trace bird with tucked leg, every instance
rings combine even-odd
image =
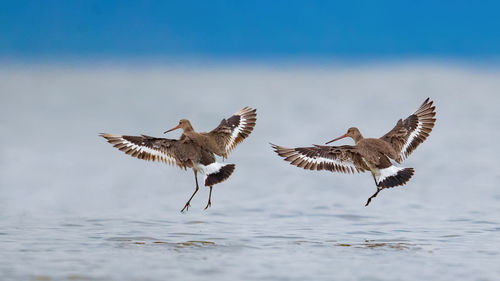
[[[303,147],[289,148],[271,144],[276,153],[291,164],[303,169],[314,170],[325,170],[334,172],[351,173],[370,171],[377,187],[377,191],[368,199],[365,206],[369,205],[372,199],[376,197],[381,190],[406,184],[414,174],[414,168],[403,168],[392,165],[391,159],[399,164],[415,150],[417,146],[426,140],[435,125],[435,107],[428,97],[418,110],[404,120],[400,119],[392,130],[380,138],[364,138],[358,129],[354,127],[348,129],[345,134],[326,143],[327,144],[348,137],[354,139],[355,145],[330,146],[324,145],[314,145],[310,147]]]

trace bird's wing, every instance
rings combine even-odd
[[[432,101],[427,98],[417,111],[404,120],[400,119],[392,130],[379,139],[381,139],[391,144],[398,154],[398,157],[395,159],[398,163],[408,157],[417,147],[420,144],[426,140],[433,128],[436,120],[434,117],[436,115],[435,108]]]
[[[129,155],[141,159],[149,161],[155,161],[162,162],[183,167],[183,165],[179,162],[176,154],[178,150],[178,146],[181,145],[178,140],[152,137],[144,135],[138,136],[115,135],[103,133],[99,135],[104,137],[110,144]]]
[[[235,147],[238,144],[250,135],[256,123],[256,109],[245,107],[227,119],[223,119],[219,125],[213,130],[206,134],[214,138],[217,148],[213,152],[224,157],[226,157]]]
[[[282,157],[291,164],[301,168],[312,170],[326,170],[334,172],[350,173],[363,172],[368,169],[361,156],[357,151],[356,147],[347,145],[341,146],[325,146],[315,145],[312,147],[307,147],[287,148],[271,144],[277,154]]]

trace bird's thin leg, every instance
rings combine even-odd
[[[187,202],[184,207],[181,211],[182,212],[186,211],[188,210],[190,206],[190,202],[195,195],[199,189],[197,177],[197,171],[194,169],[193,169],[195,177],[196,187],[196,188],[194,192],[190,198]]]
[[[212,186],[209,186],[210,189],[208,202],[205,208],[205,210],[209,207],[211,206],[211,198],[212,190]]]
[[[372,199],[373,198],[375,198],[382,189],[381,188],[377,188],[377,190],[372,196],[368,198],[367,203],[366,202],[365,206],[368,206]]]

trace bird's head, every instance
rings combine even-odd
[[[355,142],[359,141],[360,138],[362,138],[360,131],[355,127],[352,127],[347,130],[346,134],[327,142],[326,144],[339,140],[343,138],[349,137],[353,139]]]
[[[164,132],[165,133],[167,133],[174,130],[181,128],[184,132],[188,131],[192,131],[193,129],[191,125],[189,120],[185,119],[181,119],[176,127],[175,127]]]

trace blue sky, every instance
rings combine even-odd
[[[500,1],[344,1],[186,1],[69,1],[22,1],[0,1],[0,57],[15,58],[74,57],[111,57],[142,58],[162,56],[168,57],[249,58],[324,58],[343,58],[434,57],[476,59],[498,58],[500,54]]]

